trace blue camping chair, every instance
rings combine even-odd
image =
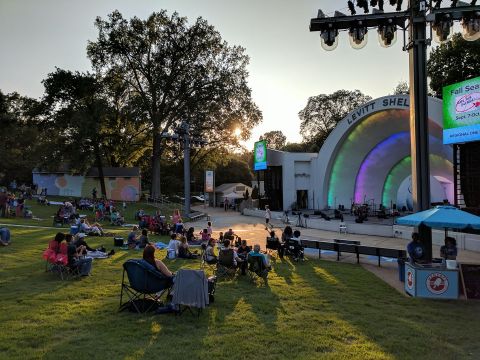
[[[120,298],[120,306],[119,311],[129,308],[134,310],[139,313],[144,313],[154,309],[159,305],[162,295],[169,294],[171,287],[173,283],[171,278],[165,276],[158,271],[149,263],[142,259],[132,259],[127,261],[123,265],[124,270],[122,277],[122,284]],[[124,293],[128,299],[126,302],[122,303]],[[125,280],[125,272],[127,274],[129,285]]]

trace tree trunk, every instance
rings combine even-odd
[[[99,145],[96,143],[94,146],[95,155],[97,168],[98,168],[98,173],[100,182],[102,197],[105,198],[107,197],[105,182],[105,179],[103,171],[103,166],[102,157],[101,157]]]
[[[158,199],[161,195],[160,172],[160,166],[161,144],[161,136],[159,130],[154,128],[153,137],[153,145],[151,175],[151,192],[150,197],[154,199]]]

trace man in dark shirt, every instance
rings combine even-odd
[[[246,260],[247,260],[248,253],[252,250],[251,249],[247,244],[246,240],[242,240],[240,247],[238,247],[237,252],[238,257],[244,260],[244,261],[240,263],[241,271],[242,275],[246,275],[246,269],[248,264]]]
[[[425,261],[426,257],[426,252],[424,247],[420,240],[419,234],[417,232],[413,232],[415,233],[412,233],[412,240],[407,246],[407,251],[409,256],[410,262],[414,263],[416,262],[420,263]]]

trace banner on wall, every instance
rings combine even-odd
[[[213,193],[214,191],[214,171],[207,170],[205,173],[205,192],[208,193]]]

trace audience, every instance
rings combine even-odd
[[[242,276],[246,274],[247,263],[247,259],[249,252],[250,254],[251,249],[248,245],[247,247],[247,241],[242,239],[240,247],[238,247],[237,252],[238,257],[242,259],[244,261],[240,264],[241,266],[241,270]]]

